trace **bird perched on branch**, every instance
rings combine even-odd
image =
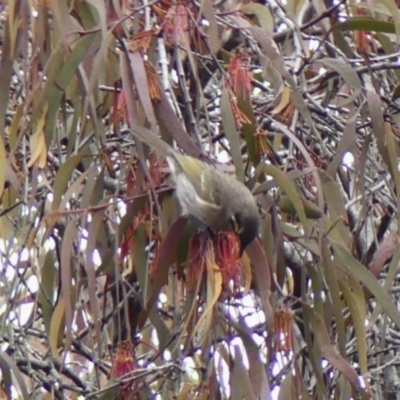
[[[181,154],[148,129],[139,127],[134,127],[133,132],[135,136],[162,155],[166,157],[175,185],[176,195],[182,209],[182,214],[192,216],[200,222],[215,231],[233,230],[239,237],[242,250],[258,235],[260,220],[257,204],[250,190],[242,183],[235,178],[220,171],[211,165],[190,156]]]

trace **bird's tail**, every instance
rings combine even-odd
[[[148,129],[143,127],[134,127],[132,130],[135,137],[136,137],[140,140],[145,143],[153,149],[157,151],[160,155],[165,156],[175,153],[172,147],[164,141],[158,136],[154,133]]]

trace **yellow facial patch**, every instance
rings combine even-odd
[[[233,215],[230,219],[230,222],[232,226],[233,231],[238,235],[241,234],[242,230],[243,230],[242,226],[239,225],[237,220]]]

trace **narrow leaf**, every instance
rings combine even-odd
[[[0,350],[0,367],[2,374],[2,378],[10,399],[11,399],[11,387],[12,383],[11,378],[11,371],[15,378],[17,385],[16,384],[17,391],[21,393],[23,400],[27,400],[30,399],[23,375],[21,373],[18,367],[8,354]]]
[[[355,279],[359,279],[362,284],[375,296],[376,300],[383,308],[396,325],[400,328],[400,313],[387,292],[385,292],[376,279],[369,270],[353,257],[349,250],[341,244],[331,240],[331,243],[334,249],[336,257],[340,260],[342,265],[350,275],[352,275]]]
[[[220,50],[221,46],[221,42],[219,36],[219,31],[215,14],[215,10],[211,1],[209,0],[202,0],[201,4],[202,6],[201,12],[202,11],[209,24],[208,34],[209,38],[209,44],[211,53],[215,55]]]
[[[240,143],[237,130],[236,129],[236,125],[229,98],[229,93],[225,87],[222,92],[221,99],[221,111],[222,123],[224,128],[225,136],[228,140],[230,144],[231,151],[233,162],[235,166],[237,176],[240,181],[244,183],[244,169],[240,147]]]
[[[6,164],[6,153],[4,145],[4,142],[1,135],[0,136],[0,198],[1,200],[3,194],[6,176],[7,165]]]

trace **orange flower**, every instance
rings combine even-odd
[[[122,341],[124,342],[119,342],[112,363],[111,378],[117,379],[126,375],[138,368],[138,366],[134,352],[133,344],[129,341]],[[133,395],[136,391],[139,395],[137,383],[132,381],[127,383],[122,384],[117,397],[118,400],[126,400],[132,398],[132,393]]]
[[[156,103],[158,103],[161,101],[160,88],[158,77],[155,67],[148,61],[145,61],[145,66],[147,78],[149,86],[149,91],[151,100]]]
[[[229,282],[233,281],[234,292],[238,292],[243,284],[244,282],[244,266],[240,251],[240,243],[239,239],[235,233],[230,231],[224,231],[218,233],[216,240],[217,242],[218,258],[217,263],[220,268],[222,276],[223,285],[227,290],[229,287]]]
[[[292,329],[293,325],[294,315],[291,311],[286,308],[281,308],[276,311],[274,318],[275,330],[275,346],[277,351],[281,351],[288,352],[293,350],[292,335]]]
[[[172,5],[168,10],[165,16],[164,22],[162,23],[161,28],[164,34],[164,38],[167,46],[172,46],[181,43],[184,38],[188,43],[190,42],[189,27],[189,14],[187,8],[182,4],[178,4],[176,5]]]
[[[225,80],[225,84],[228,88],[229,99],[235,122],[237,130],[241,130],[241,125],[244,124],[249,124],[253,123],[251,121],[246,115],[239,107],[237,100],[237,97],[229,87],[227,80]]]
[[[249,72],[249,67],[248,58],[246,58],[237,52],[232,58],[229,65],[227,67],[232,88],[236,96],[241,97],[247,97],[251,89],[251,80]]]
[[[128,47],[130,52],[141,51],[143,55],[144,54],[147,54],[148,50],[155,35],[155,30],[151,29],[152,30],[142,31],[131,37],[128,41]]]
[[[114,103],[112,116],[112,120],[115,126],[117,126],[120,122],[123,123],[128,120],[127,105],[126,98],[126,94],[124,90],[122,90],[118,92],[116,87],[116,90],[114,96]]]
[[[240,252],[240,240],[234,232],[226,231],[222,231],[217,233],[211,238],[208,232],[199,232],[192,235],[189,246],[189,259],[190,265],[188,269],[188,284],[189,290],[194,290],[199,286],[199,281],[204,281],[207,273],[207,262],[213,265],[221,272],[223,288],[230,293],[229,283],[233,282],[234,293],[237,293],[243,287],[245,280],[245,267]],[[215,248],[217,252],[213,252]]]
[[[360,30],[356,30],[354,33],[354,38],[356,46],[358,51],[363,54],[367,54],[371,53],[371,48],[370,41],[371,39],[370,34],[366,31]],[[365,15],[369,15],[369,11],[360,7],[355,7],[355,9],[354,14],[363,16]]]

